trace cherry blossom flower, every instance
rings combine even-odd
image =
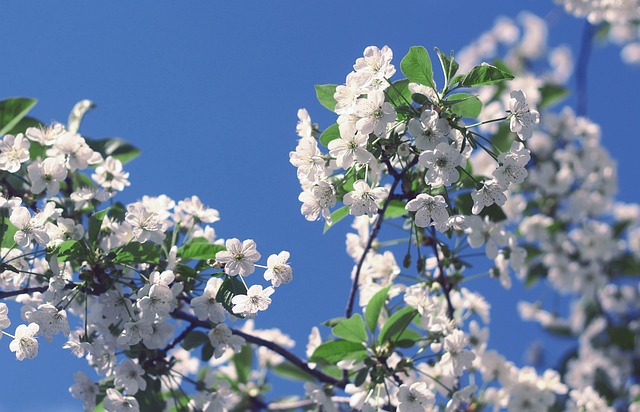
[[[2,330],[7,328],[10,326],[11,322],[8,316],[8,309],[7,305],[3,302],[0,302],[0,340],[2,336],[3,335]]]
[[[343,200],[343,204],[350,206],[349,214],[356,216],[360,216],[365,214],[371,217],[378,213],[378,203],[388,195],[388,190],[382,187],[378,187],[373,189],[363,180],[357,180],[353,185],[354,190],[344,195]]]
[[[140,201],[127,206],[127,212],[125,216],[125,221],[132,225],[134,240],[142,243],[149,241],[159,244],[165,239],[165,233],[167,226],[158,216],[156,213],[150,212]]]
[[[449,134],[451,127],[446,119],[441,119],[436,111],[427,109],[421,113],[420,118],[412,118],[408,124],[408,131],[415,139],[415,144],[416,148],[422,151],[435,149],[437,145],[445,141],[447,133]]]
[[[361,164],[366,164],[374,157],[366,149],[368,139],[368,135],[357,133],[351,136],[343,137],[332,140],[328,145],[329,152],[332,157],[336,158],[336,165],[344,169],[350,168],[354,163],[356,161]]]
[[[332,224],[331,215],[329,208],[335,206],[336,202],[335,188],[332,184],[325,181],[319,181],[315,183],[308,189],[304,191],[298,196],[298,200],[302,202],[301,211],[306,220],[313,221],[322,216],[329,226]]]
[[[34,193],[41,193],[46,189],[51,197],[59,193],[60,184],[67,176],[67,170],[61,162],[56,158],[50,157],[41,162],[31,163],[27,168],[29,177],[31,181],[31,191]]]
[[[386,102],[384,92],[380,91],[373,91],[368,94],[366,98],[362,98],[357,100],[355,109],[355,113],[359,118],[356,123],[356,127],[359,132],[366,136],[372,133],[378,136],[384,136],[388,124],[396,120],[396,111],[390,103]]]
[[[283,284],[289,283],[293,279],[292,269],[288,261],[290,256],[290,253],[286,251],[282,251],[277,255],[273,254],[268,257],[267,264],[268,269],[264,274],[265,280],[270,281],[275,288]]]
[[[527,170],[525,168],[531,157],[529,150],[525,148],[523,144],[519,142],[513,142],[509,152],[501,153],[498,157],[498,161],[500,165],[493,173],[493,175],[498,184],[507,189],[512,183],[517,184],[523,183],[528,174]]]
[[[37,311],[26,311],[24,314],[24,318],[29,322],[37,323],[39,327],[38,335],[43,335],[48,342],[53,342],[53,334],[61,333],[66,336],[69,336],[70,330],[67,317],[67,312],[63,309],[59,310],[54,306],[48,303],[46,304],[39,305]]]
[[[106,411],[113,412],[140,412],[140,407],[137,399],[132,396],[125,396],[115,389],[111,388],[106,388],[106,396],[104,399],[104,407]]]
[[[73,376],[76,383],[69,388],[69,391],[74,398],[82,401],[85,410],[89,411],[95,409],[96,403],[96,398],[99,392],[99,385],[91,380],[84,372],[78,370]]]
[[[237,295],[232,298],[233,308],[232,307],[233,313],[239,314],[246,317],[254,317],[258,311],[265,311],[271,303],[270,295],[274,293],[275,289],[271,286],[263,289],[261,285],[252,285],[247,291],[247,295]]]
[[[146,390],[147,383],[143,377],[145,373],[144,369],[138,364],[134,362],[130,359],[126,357],[120,364],[115,367],[115,378],[114,383],[116,387],[124,387],[128,395],[134,395],[140,390]]]
[[[225,273],[230,276],[234,276],[238,275],[245,276],[252,274],[255,269],[254,262],[260,259],[261,255],[256,249],[256,243],[251,239],[245,240],[241,243],[236,237],[225,241],[226,251],[217,252],[216,256],[216,260],[224,265]]]
[[[225,311],[222,305],[216,301],[216,295],[223,281],[218,278],[212,278],[207,281],[207,284],[201,296],[197,296],[191,300],[190,304],[199,320],[209,319],[211,322],[218,323],[224,322],[225,318]]]
[[[539,123],[539,113],[535,110],[531,110],[525,100],[527,95],[521,90],[515,90],[510,93],[511,98],[508,104],[511,115],[510,124],[510,130],[516,133],[521,139],[526,140],[531,138],[535,125]]]
[[[483,182],[482,188],[470,194],[474,202],[472,209],[472,213],[477,215],[482,211],[484,207],[488,207],[495,203],[499,206],[503,206],[508,199],[504,193],[505,189],[500,185],[499,185],[495,179]]]
[[[245,340],[241,337],[233,334],[229,327],[223,323],[219,323],[216,327],[211,329],[208,333],[209,340],[214,349],[214,358],[218,359],[224,354],[227,349],[231,349],[238,354],[245,343]]]
[[[446,142],[441,142],[432,150],[427,150],[420,155],[418,162],[421,166],[427,169],[425,181],[433,187],[439,187],[445,185],[450,185],[456,182],[459,177],[459,173],[456,167],[464,167],[465,163],[465,159],[456,148],[450,145]]]
[[[398,398],[399,404],[397,410],[399,412],[424,412],[432,410],[436,410],[433,407],[435,403],[435,396],[432,391],[429,390],[425,382],[415,382],[410,385],[403,384],[399,387],[398,394]]]
[[[23,137],[25,136],[21,133],[16,136],[8,134],[0,141],[0,170],[4,170],[10,173],[14,173],[20,170],[21,164],[29,160],[30,158],[29,150],[30,144],[28,140]]]
[[[91,176],[94,181],[103,188],[112,191],[123,191],[125,186],[129,186],[130,182],[128,181],[129,173],[123,171],[123,169],[121,161],[110,156],[108,156],[96,169],[94,174]]]
[[[14,209],[10,217],[11,223],[18,229],[14,235],[14,241],[20,246],[25,247],[33,240],[43,246],[49,243],[50,239],[44,227],[44,223],[41,214],[37,214],[32,218],[28,209],[24,207],[19,207]]]
[[[415,212],[414,223],[419,227],[427,227],[431,224],[435,225],[437,230],[442,231],[448,230],[447,223],[449,216],[447,209],[447,203],[442,195],[433,196],[423,193],[407,203],[405,209],[409,211]]]
[[[34,359],[38,354],[39,344],[35,337],[39,330],[38,324],[34,323],[30,323],[28,326],[23,324],[20,325],[16,328],[14,340],[10,343],[9,347],[11,351],[16,353],[16,358],[21,361],[25,359]]]

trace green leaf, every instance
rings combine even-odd
[[[365,309],[365,318],[367,326],[372,333],[374,333],[376,329],[380,313],[385,304],[390,286],[387,286],[376,293],[369,301]]]
[[[325,223],[325,225],[323,233],[325,233],[332,227],[336,225],[336,223],[343,219],[345,217],[349,215],[349,206],[344,206],[334,211],[331,215],[332,225],[329,226],[329,225]]]
[[[232,308],[233,308],[232,299],[237,295],[247,295],[247,289],[242,281],[236,276],[226,276],[226,277],[217,293],[215,300],[223,305],[223,307],[230,313],[239,316],[239,315],[233,313]]]
[[[214,354],[214,349],[210,342],[206,342],[202,347],[201,352],[201,360],[205,362],[209,361],[213,356]]]
[[[240,352],[235,354],[233,358],[234,365],[236,370],[238,381],[242,383],[248,383],[250,376],[253,357],[253,351],[251,345],[248,344],[243,346]]]
[[[362,368],[357,374],[354,380],[354,384],[357,388],[358,387],[364,384],[368,375],[369,375],[370,369],[368,368]]]
[[[491,65],[485,64],[479,66],[475,66],[469,73],[462,77],[460,84],[466,87],[474,87],[493,84],[501,82],[505,80],[511,80],[515,77],[509,73]]]
[[[3,216],[0,221],[0,231],[3,233],[0,233],[1,240],[0,245],[1,248],[11,248],[15,244],[14,237],[15,233],[17,232],[17,228],[10,222],[9,218]]]
[[[450,55],[443,54],[438,48],[434,48],[437,54],[440,61],[443,72],[445,78],[445,82],[448,86],[450,80],[455,76],[459,67],[458,63],[454,60],[453,55],[453,50]]]
[[[366,349],[362,344],[343,340],[327,341],[319,346],[318,346],[309,360],[317,363],[325,361],[331,364],[335,364],[341,360],[354,359],[363,359],[367,357]]]
[[[227,249],[222,245],[206,243],[196,239],[192,239],[181,247],[180,247],[178,251],[178,255],[184,259],[200,259],[198,260],[214,259],[216,254]]]
[[[392,83],[385,91],[387,98],[393,106],[397,109],[401,107],[410,105],[412,100],[412,94],[408,88],[410,81],[407,79],[402,79]]]
[[[93,245],[95,245],[103,222],[109,210],[109,208],[100,211],[95,213],[90,217],[88,227],[88,234],[89,242]]]
[[[552,84],[546,84],[540,88],[541,98],[538,108],[546,108],[550,107],[559,102],[569,95],[569,90],[563,86]]]
[[[610,270],[612,274],[617,275],[628,275],[626,276],[635,275],[640,275],[640,262],[634,255],[629,253],[620,256],[616,258],[610,262]]]
[[[191,350],[209,341],[208,335],[200,331],[191,331],[185,338],[180,345],[186,350]]]
[[[29,116],[25,116],[10,130],[6,133],[16,135],[19,133],[25,133],[27,129],[31,127],[42,128],[46,125],[34,118]],[[37,142],[30,141],[31,145],[32,145]],[[42,155],[41,157],[43,158],[46,156]],[[30,150],[31,153],[31,147]]]
[[[621,326],[607,326],[607,332],[613,344],[624,350],[628,350],[630,351],[634,349],[637,337],[636,334],[627,327]]]
[[[278,375],[289,379],[303,381],[308,381],[315,382],[316,378],[301,369],[289,361],[285,361],[271,368],[272,371]]]
[[[348,319],[344,319],[332,328],[332,333],[337,337],[348,341],[357,343],[366,342],[367,338],[367,334],[364,322],[360,314],[355,314]]]
[[[456,197],[455,202],[459,214],[470,215],[472,214],[473,200],[470,193],[464,193]],[[506,215],[500,206],[494,204],[488,207],[484,207],[478,216],[482,217],[489,216],[490,220],[494,222],[499,222],[507,219]]]
[[[409,81],[429,86],[435,89],[435,84],[433,80],[433,72],[431,60],[427,51],[423,46],[413,46],[402,60],[400,66],[402,72]]]
[[[336,318],[332,318],[321,323],[322,326],[331,327],[331,328],[335,326],[346,318],[344,317],[334,317]]]
[[[406,329],[395,338],[396,346],[403,348],[409,348],[415,345],[419,341],[424,338],[422,335],[414,330],[410,329]]]
[[[338,124],[334,124],[325,130],[324,130],[320,137],[320,143],[327,147],[330,141],[340,138],[339,126]]]
[[[0,136],[6,134],[14,128],[26,115],[33,107],[37,103],[37,99],[27,98],[11,98],[0,101]]]
[[[145,391],[139,391],[134,395],[139,404],[141,411],[160,411],[165,410],[166,403],[162,396],[162,392],[159,379],[154,379],[149,376],[143,376],[147,384]]]
[[[66,261],[83,257],[86,253],[83,247],[78,241],[74,240],[69,240],[64,242],[58,246],[58,261]]]
[[[86,142],[93,150],[101,153],[105,158],[111,156],[124,164],[132,160],[140,154],[140,150],[122,139],[115,137],[117,138],[108,138],[96,140],[85,138]]]
[[[323,106],[327,108],[333,112],[337,103],[334,97],[335,92],[338,85],[330,84],[326,84],[322,85],[315,85],[316,95],[318,100]]]
[[[150,263],[158,263],[161,251],[161,247],[155,243],[149,242],[142,243],[136,242],[132,242],[112,250],[112,251],[116,256],[113,260],[114,263],[119,264]]]
[[[381,330],[379,337],[378,342],[383,343],[395,341],[395,338],[402,334],[411,323],[413,319],[417,314],[419,312],[411,307],[405,307],[392,315],[385,323]]]
[[[395,199],[390,202],[384,214],[384,218],[393,218],[402,216],[408,213],[405,207],[405,202]]]
[[[482,110],[482,102],[474,95],[463,93],[449,95],[446,99],[447,102],[451,102],[451,110],[459,116],[469,118],[477,118]]]

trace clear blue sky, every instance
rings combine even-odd
[[[344,312],[352,264],[344,250],[345,223],[322,236],[322,224],[306,222],[299,212],[298,183],[287,154],[295,148],[296,110],[304,106],[323,128],[336,119],[315,101],[314,84],[341,83],[366,45],[389,46],[394,50],[396,66],[412,44],[457,51],[491,26],[497,15],[515,16],[524,8],[544,17],[557,8],[551,0],[495,2],[463,1],[394,3],[378,1],[244,1],[179,3],[172,1],[101,2],[4,1],[0,6],[0,40],[0,97],[23,96],[40,99],[32,114],[44,121],[65,121],[73,103],[85,98],[93,100],[99,107],[88,115],[80,131],[88,137],[120,136],[141,149],[143,154],[127,166],[132,184],[119,199],[127,203],[146,195],[166,194],[177,201],[194,194],[221,213],[222,220],[214,225],[220,237],[254,238],[263,257],[285,249],[291,252],[295,276],[293,283],[278,289],[269,312],[257,318],[257,328],[280,327],[298,342],[298,353],[303,353],[310,327]],[[589,71],[590,115],[604,126],[604,142],[619,163],[622,200],[640,202],[636,184],[640,146],[635,129],[635,99],[639,92],[638,70],[622,66],[615,46],[595,49]],[[8,349],[9,338],[0,340],[1,384],[0,411],[28,410],[80,410],[82,405],[68,394],[73,372],[83,363],[57,347],[43,342],[38,359],[19,363]],[[523,296],[518,287],[505,293],[496,282],[477,282],[494,304],[491,346],[502,349],[518,364],[528,343],[541,336],[532,323],[514,333],[511,323],[499,334],[500,325],[517,320],[514,303]],[[583,23],[563,13],[552,14],[551,44],[569,43],[576,56]],[[14,328],[20,321],[11,312]]]

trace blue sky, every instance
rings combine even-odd
[[[576,56],[583,23],[559,11],[551,0],[495,2],[457,1],[437,2],[407,1],[398,6],[383,1],[277,1],[189,2],[189,7],[170,1],[98,2],[4,1],[0,6],[1,41],[0,97],[25,96],[40,99],[32,114],[41,120],[66,122],[69,110],[79,99],[92,99],[99,108],[88,114],[80,132],[89,137],[120,136],[142,150],[142,155],[127,166],[132,184],[119,199],[128,203],[146,195],[165,194],[178,201],[196,193],[204,203],[219,210],[222,220],[214,225],[220,237],[254,238],[263,257],[289,249],[295,272],[294,283],[278,289],[269,312],[257,318],[257,327],[280,327],[298,342],[298,353],[302,353],[310,327],[344,312],[352,263],[344,251],[346,223],[322,236],[322,224],[306,222],[299,212],[298,183],[287,154],[295,148],[296,110],[305,106],[322,128],[336,121],[315,99],[314,84],[341,83],[366,45],[389,46],[394,50],[396,66],[412,44],[457,51],[488,29],[499,14],[514,17],[525,8],[551,20],[551,44],[568,43]],[[634,111],[619,108],[637,107],[638,71],[621,64],[615,45],[594,49],[589,70],[590,115],[603,126],[604,144],[618,161],[622,201],[640,201],[635,181],[640,143],[635,136]],[[19,363],[8,349],[9,338],[0,341],[0,360],[3,366],[0,410],[42,410],[43,406],[60,405],[63,410],[81,410],[81,404],[68,395],[73,373],[82,363],[54,345],[43,343],[39,359]],[[503,306],[495,307],[491,344],[506,351],[517,363],[530,342],[541,337],[536,326],[528,324],[513,337],[511,325],[498,334],[499,327],[517,319],[513,304],[524,295],[517,286],[507,293],[488,280],[477,285]]]

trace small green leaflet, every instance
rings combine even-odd
[[[466,118],[477,118],[482,109],[482,103],[476,96],[465,93],[449,95],[446,99],[446,101],[451,104],[451,110],[459,116]]]
[[[365,312],[365,318],[367,326],[372,333],[376,331],[377,322],[381,311],[385,304],[390,286],[387,286],[376,293],[369,301],[366,307]]]
[[[233,306],[232,299],[237,295],[247,295],[247,289],[242,281],[238,279],[238,276],[226,276],[215,298],[216,301],[222,304],[227,311],[235,316],[242,317],[237,314],[234,314],[232,310]]]
[[[474,87],[493,84],[506,80],[511,80],[515,77],[509,73],[489,64],[484,64],[479,66],[475,66],[469,73],[463,76],[460,82],[461,85],[467,87]]]
[[[418,312],[411,307],[407,306],[394,313],[385,323],[381,330],[378,341],[384,343],[393,341],[404,332]]]
[[[185,338],[180,345],[186,350],[191,350],[205,343],[205,342],[209,342],[208,336],[204,333],[200,331],[191,331]]]
[[[349,215],[349,206],[344,206],[334,211],[331,215],[332,225],[329,225],[325,223],[325,225],[323,233],[325,233],[338,222],[348,215]]]
[[[216,254],[227,249],[222,245],[211,244],[207,242],[202,242],[197,239],[193,239],[182,246],[178,251],[178,255],[184,259],[204,260],[209,259],[214,259]]]
[[[421,46],[413,46],[402,60],[400,66],[402,72],[409,81],[429,86],[435,89],[435,84],[433,80],[433,73],[432,64],[427,50]]]
[[[352,342],[359,343],[366,342],[367,338],[367,334],[364,322],[360,314],[355,314],[349,318],[341,320],[337,325],[332,328],[332,333],[337,337]]]
[[[352,359],[363,359],[367,357],[367,352],[365,347],[360,343],[351,342],[343,340],[327,341],[319,346],[318,346],[309,360],[312,362],[327,362],[331,364],[335,364],[341,360]]]
[[[37,103],[37,99],[17,97],[19,98],[11,98],[0,101],[0,137],[13,129],[26,115],[33,107]]]
[[[320,143],[326,147],[328,147],[328,143],[341,137],[340,136],[339,128],[338,124],[333,124],[333,125],[324,130],[320,137]]]
[[[333,84],[327,84],[323,85],[315,85],[316,95],[318,100],[323,106],[327,108],[333,112],[335,110],[336,102],[333,96],[334,96],[337,86]]]
[[[124,164],[135,158],[140,154],[140,150],[120,138],[115,137],[113,138],[108,138],[97,140],[86,138],[85,139],[87,143],[92,149],[101,153],[105,158],[111,156]]]
[[[453,55],[453,50],[449,56],[443,53],[437,48],[434,48],[439,58],[445,79],[445,82],[448,84],[451,79],[455,76],[459,67],[458,63],[454,60]]]

